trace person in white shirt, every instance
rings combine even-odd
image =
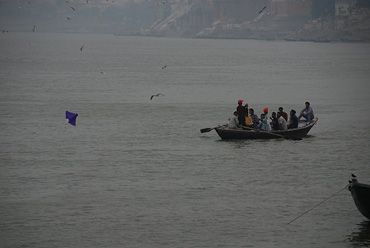
[[[238,128],[239,124],[238,117],[238,113],[239,112],[235,111],[233,116],[230,119],[229,117],[229,121],[228,128],[233,129],[234,129]]]
[[[265,113],[263,113],[267,122],[267,127],[266,125],[267,131],[271,131],[272,129],[268,120],[268,108],[267,107],[263,109],[263,112]]]
[[[287,123],[285,119],[282,115],[282,114],[278,112],[277,115],[279,126],[280,130],[287,130]]]

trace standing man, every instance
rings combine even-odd
[[[311,107],[309,102],[305,102],[305,108],[301,111],[299,116],[298,119],[299,120],[300,120],[302,116],[303,117],[306,119],[307,123],[307,124],[311,122],[314,117],[314,115],[312,107]]]
[[[245,126],[245,116],[248,116],[248,104],[245,104],[245,106],[242,105],[243,101],[244,100],[238,100],[238,105],[236,111],[237,109],[238,117],[239,125]]]
[[[279,107],[279,112],[283,117],[287,122],[288,120],[288,114],[287,113],[283,111],[283,107]]]

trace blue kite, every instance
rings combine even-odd
[[[68,121],[68,123],[74,126],[76,126],[76,119],[78,115],[77,113],[73,113],[68,111],[66,111],[66,118]]]

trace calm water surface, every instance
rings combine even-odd
[[[306,43],[241,40],[204,40],[63,34],[9,33],[0,37],[0,162],[0,247],[291,247],[355,247],[370,246],[370,222],[358,212],[348,190],[344,189],[352,172],[362,181],[370,184],[370,136],[369,131],[370,115],[370,44],[332,43]],[[291,109],[301,110],[309,100],[319,121],[303,141],[281,140],[261,141],[221,141],[214,131],[201,134],[200,129],[226,123],[234,110],[238,99],[244,99],[259,115],[265,106],[275,112],[280,105],[287,111]],[[79,113],[76,128],[65,123],[65,110]],[[337,193],[337,195],[288,225],[291,220]],[[150,96],[159,92],[166,95],[149,100]]]

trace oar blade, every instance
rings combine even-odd
[[[203,133],[212,131],[214,128],[203,128],[205,129],[201,129],[200,132]]]

